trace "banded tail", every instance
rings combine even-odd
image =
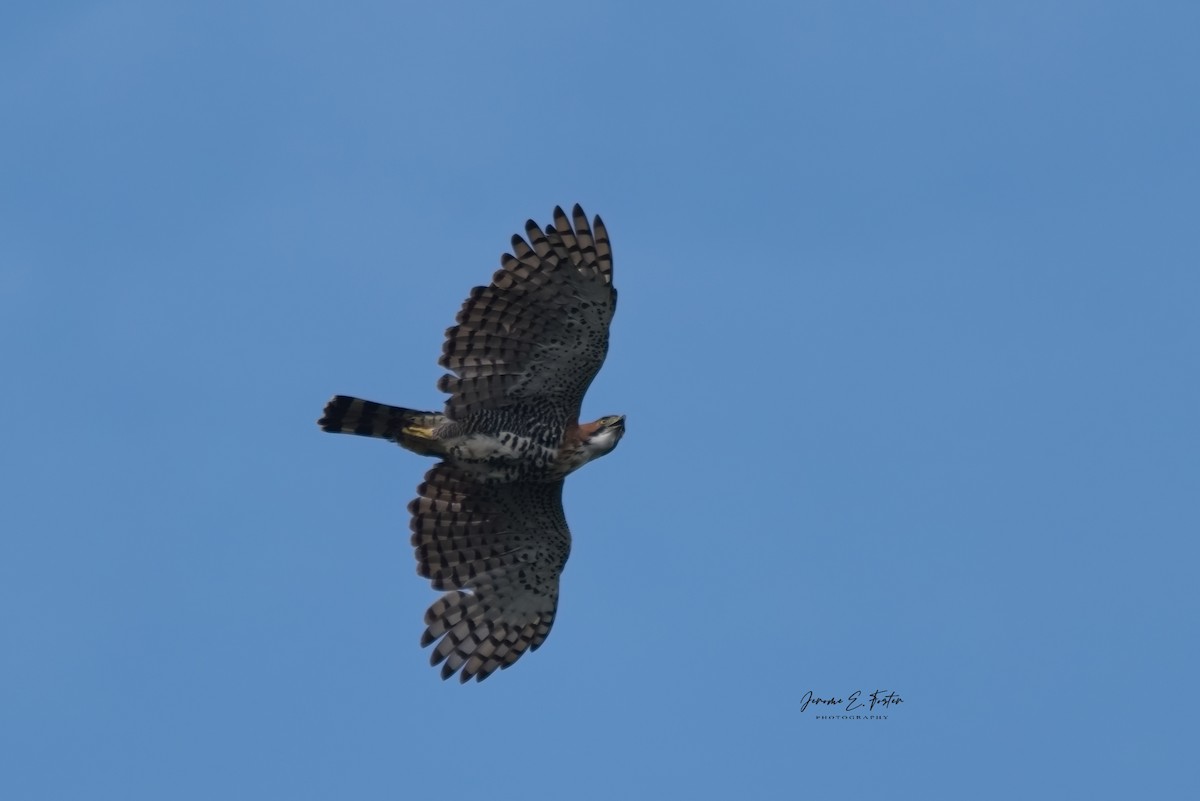
[[[334,433],[345,433],[391,440],[410,450],[427,455],[434,455],[436,443],[433,430],[447,419],[442,414],[420,411],[378,403],[348,396],[336,395],[328,402],[318,424],[324,431]]]

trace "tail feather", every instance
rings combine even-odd
[[[348,396],[336,395],[325,406],[323,417],[317,423],[324,431],[334,433],[347,433],[363,436],[382,438],[400,442],[405,429],[413,427],[431,429],[444,419],[442,415],[382,404]],[[410,437],[404,436],[406,446]]]

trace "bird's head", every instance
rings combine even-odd
[[[588,426],[588,433],[584,446],[589,453],[591,459],[607,454],[613,450],[625,432],[625,415],[616,415],[603,417]]]

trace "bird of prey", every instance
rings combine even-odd
[[[605,359],[617,294],[612,282],[612,254],[605,226],[598,216],[591,225],[578,204],[569,219],[560,207],[545,230],[530,219],[487,286],[473,288],[446,335],[439,363],[449,371],[437,384],[449,396],[442,412],[412,410],[339,395],[329,401],[318,424],[325,431],[388,439],[415,453],[441,458],[426,474],[408,508],[418,573],[445,593],[426,611],[422,647],[437,642],[430,659],[445,679],[458,672],[461,681],[482,680],[543,644],[554,622],[561,574],[570,550],[570,536],[561,501],[564,476],[613,450],[625,432],[625,416],[605,416],[593,422],[579,423],[582,399]]]

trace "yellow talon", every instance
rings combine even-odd
[[[434,429],[431,427],[414,426],[406,426],[401,429],[401,434],[419,439],[431,440],[434,439]]]

